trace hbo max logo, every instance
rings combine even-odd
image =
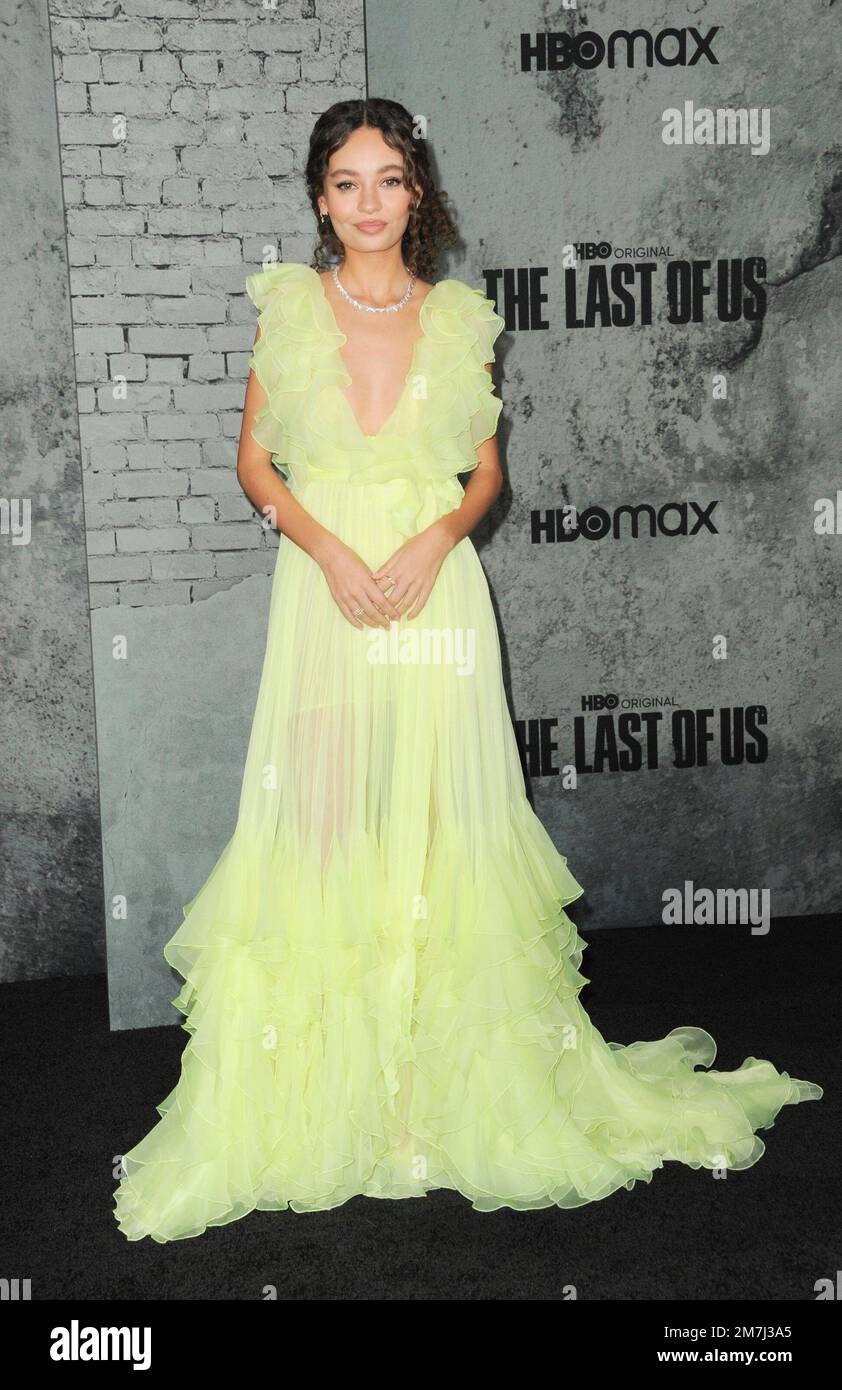
[[[583,69],[595,69],[607,60],[608,68],[616,68],[618,59],[630,68],[634,68],[638,57],[648,69],[656,63],[663,66],[695,66],[702,58],[717,66],[719,61],[712,52],[712,43],[721,26],[712,26],[703,37],[696,28],[665,28],[654,34],[642,29],[612,31],[606,39],[594,31],[583,31],[577,34],[554,32],[537,34],[534,39],[527,33],[521,34],[521,71],[549,71],[564,70],[574,66]]]

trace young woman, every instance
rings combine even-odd
[[[124,1159],[115,1216],[128,1239],[179,1240],[257,1209],[326,1210],[355,1196],[416,1197],[438,1187],[457,1189],[478,1209],[575,1207],[646,1180],[669,1158],[696,1167],[747,1168],[765,1151],[758,1135],[784,1105],[821,1097],[822,1089],[750,1056],[736,1072],[709,1071],[716,1043],[701,1027],[678,1027],[662,1039],[625,1045],[605,1042],[579,1004],[583,942],[564,908],[583,892],[529,805],[502,682],[499,643],[487,583],[469,534],[500,493],[501,473],[495,435],[501,404],[489,373],[503,320],[483,293],[454,278],[428,281],[454,228],[408,111],[392,100],[339,102],[316,121],[306,174],[320,239],[313,265],[281,264],[248,277],[247,289],[259,312],[238,455],[238,476],[248,497],[281,531],[264,663],[235,832],[163,954],[186,980],[176,1002],[190,1035],[176,1089],[159,1105],[160,1121]]]

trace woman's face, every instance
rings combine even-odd
[[[346,141],[331,157],[318,210],[329,214],[334,231],[346,249],[384,251],[399,243],[407,226],[411,202],[420,198],[420,189],[415,194],[403,185],[404,163],[402,154],[388,145],[377,129],[362,127],[352,133]]]

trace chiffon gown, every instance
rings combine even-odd
[[[185,982],[175,1000],[188,1034],[177,1085],[157,1108],[161,1119],[124,1158],[114,1214],[126,1238],[172,1242],[260,1210],[325,1211],[354,1197],[407,1198],[453,1188],[480,1210],[581,1206],[646,1181],[669,1159],[697,1168],[745,1169],[765,1152],[756,1130],[770,1127],[782,1106],[822,1097],[822,1089],[751,1056],[735,1071],[711,1071],[717,1044],[703,1028],[683,1026],[654,1041],[605,1042],[579,1003],[583,941],[564,909],[584,892],[528,802],[502,680],[499,641],[486,578],[470,538],[447,554],[424,612],[385,629],[356,629],[342,616],[315,561],[282,537],[273,580],[266,651],[234,832],[163,954]],[[485,295],[452,277],[436,283],[420,309],[420,335],[398,405],[376,436],[362,433],[345,392],[352,380],[340,352],[345,341],[315,269],[290,262],[247,277],[262,332],[249,362],[269,398],[252,429],[305,509],[377,569],[402,542],[460,503],[459,477],[476,466],[476,446],[495,434],[501,404],[487,370],[503,321]]]

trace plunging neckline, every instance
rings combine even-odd
[[[344,389],[338,388],[358,433],[364,440],[373,441],[380,437],[401,408],[412,377],[415,373],[419,349],[427,337],[425,317],[425,310],[429,300],[443,281],[439,281],[431,287],[421,304],[419,311],[419,320],[421,331],[413,346],[412,359],[397,401],[394,407],[378,430],[372,434],[365,433],[360,425],[350,401]],[[336,356],[347,378],[346,385],[353,386],[353,380],[341,353],[341,347],[347,343],[348,339],[339,326],[333,307],[326,294],[322,276],[311,266],[324,302],[332,320],[335,331],[342,341],[335,349]]]

